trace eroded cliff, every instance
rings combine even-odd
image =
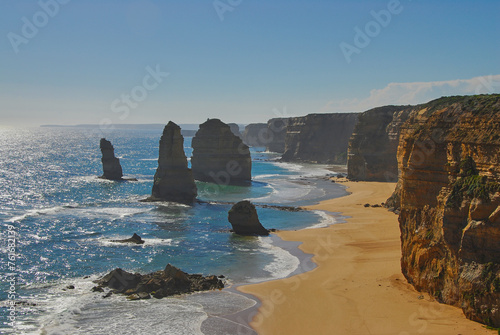
[[[358,118],[358,113],[334,113],[330,114],[312,114],[302,117],[298,117],[290,118],[286,129],[285,144],[285,150],[281,160],[285,161],[292,161],[331,164],[345,164],[347,161],[347,153],[348,143]]]
[[[400,199],[400,222],[402,253],[401,263],[403,275],[419,290],[427,291],[443,302],[461,307],[468,318],[500,328],[500,95],[484,95],[480,96],[443,98],[413,108],[407,122],[402,126],[397,157],[400,174],[398,185],[399,192],[393,196]]]
[[[405,122],[409,115],[410,109],[408,106],[385,106],[372,109],[359,114],[358,122],[354,128],[352,135],[349,142],[347,164],[348,174],[348,178],[352,180],[369,181],[397,181],[398,177],[397,150],[401,125]]]

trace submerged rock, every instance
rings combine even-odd
[[[159,143],[159,153],[158,166],[154,178],[154,183],[151,197],[147,200],[152,201],[169,201],[187,204],[191,204],[195,201],[197,194],[197,190],[192,171],[188,167],[187,159],[184,152],[184,140],[179,126],[170,121],[165,127]]]
[[[144,240],[138,235],[135,232],[132,237],[127,239],[117,240],[112,240],[112,242],[121,243],[127,243],[140,244],[144,244]]]
[[[263,227],[258,218],[257,212],[255,206],[248,201],[240,201],[233,206],[228,213],[228,220],[231,224],[235,233],[241,235],[262,235],[266,236],[269,235],[269,231]]]
[[[95,282],[99,285],[91,289],[98,292],[102,291],[104,287],[111,288],[117,293],[121,293],[127,295],[130,300],[149,299],[151,295],[156,298],[161,298],[174,295],[210,290],[220,289],[224,288],[224,283],[215,276],[203,276],[199,274],[188,274],[169,264],[164,269],[153,273],[142,275],[138,273],[133,274],[118,268],[112,271]]]
[[[230,127],[218,119],[211,119],[200,125],[199,129],[192,141],[193,152],[191,161],[194,178],[197,180],[215,183],[219,185],[229,185],[248,184],[251,180],[251,161],[250,152],[248,146],[243,143],[241,139],[232,133]]]
[[[122,180],[123,175],[121,166],[118,158],[115,157],[114,152],[114,148],[110,141],[106,140],[105,138],[101,138],[100,143],[100,147],[102,154],[103,175],[99,178],[113,180]]]

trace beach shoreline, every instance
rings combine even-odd
[[[417,292],[406,280],[400,270],[400,237],[397,216],[382,207],[364,206],[369,205],[379,205],[390,196],[395,187],[395,183],[341,181],[348,189],[349,195],[324,201],[319,204],[305,207],[309,210],[321,210],[340,213],[347,218],[345,223],[339,223],[323,228],[277,232],[282,240],[303,242],[299,247],[304,253],[313,255],[312,259],[317,265],[313,270],[286,278],[238,287],[238,291],[258,297],[260,306],[250,325],[260,334],[396,334],[400,335],[415,334],[494,334],[493,330],[487,330],[483,325],[466,319],[459,308],[438,303],[430,295]]]

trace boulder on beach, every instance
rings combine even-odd
[[[181,133],[181,128],[171,120],[165,127],[159,143],[159,152],[158,167],[155,174],[151,197],[147,200],[152,201],[169,201],[187,204],[193,204],[197,195],[197,188],[194,180],[192,171],[188,167],[187,159],[184,150],[184,139]]]
[[[260,235],[265,236],[269,235],[269,231],[263,227],[258,218],[256,209],[254,205],[248,201],[240,201],[233,206],[228,213],[228,220],[231,224],[233,228],[234,233],[241,235]]]
[[[106,140],[105,138],[101,138],[100,143],[100,147],[102,154],[103,175],[99,178],[113,180],[122,180],[123,175],[122,170],[119,159],[115,157],[114,152],[114,148],[110,141]]]
[[[161,298],[174,295],[203,291],[219,289],[224,288],[224,283],[216,276],[203,276],[199,274],[188,274],[175,267],[168,263],[164,270],[157,271],[149,274],[142,275],[138,273],[133,274],[118,268],[114,270],[95,282],[98,285],[91,290],[95,292],[103,292],[106,287],[112,289],[116,293],[121,293],[127,295],[130,300],[149,299],[150,295],[156,298]]]

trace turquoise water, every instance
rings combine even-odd
[[[17,301],[15,333],[77,334],[102,334],[109,319],[121,309],[143,319],[159,314],[172,316],[170,323],[156,333],[152,325],[144,330],[123,322],[123,334],[144,331],[151,333],[193,334],[200,333],[201,322],[208,316],[202,304],[188,300],[170,299],[142,302],[133,306],[122,299],[107,299],[105,304],[99,294],[89,293],[93,279],[117,267],[143,273],[163,269],[168,262],[190,273],[224,274],[230,283],[243,283],[285,277],[297,269],[299,262],[296,257],[276,245],[270,237],[241,237],[230,233],[227,212],[232,206],[224,203],[249,199],[256,204],[297,205],[312,203],[326,197],[340,196],[345,192],[338,186],[320,178],[329,172],[322,167],[275,163],[276,154],[262,152],[263,148],[252,148],[253,168],[253,182],[251,187],[219,187],[213,184],[198,183],[199,197],[203,202],[192,207],[169,203],[148,203],[138,202],[150,194],[157,163],[159,130],[116,130],[107,138],[112,141],[126,176],[138,178],[137,182],[115,182],[97,179],[102,172],[98,137],[84,129],[62,128],[0,130],[0,218],[3,223],[1,235],[2,265],[0,293],[3,327],[5,331],[13,331],[7,320],[9,301]],[[269,208],[258,207],[259,218],[266,228],[296,229],[333,223],[333,218],[320,212],[290,212]],[[135,232],[145,240],[145,245],[132,246],[115,243],[111,240],[130,237]],[[16,232],[15,260],[9,264],[8,230]],[[236,301],[232,306],[237,310],[252,303],[245,298],[232,295],[223,301]],[[190,138],[185,138],[186,157],[191,155]],[[75,290],[62,290],[69,284],[76,286]],[[9,299],[9,290],[15,294],[15,299]],[[12,289],[8,282],[12,280],[16,282]]]

